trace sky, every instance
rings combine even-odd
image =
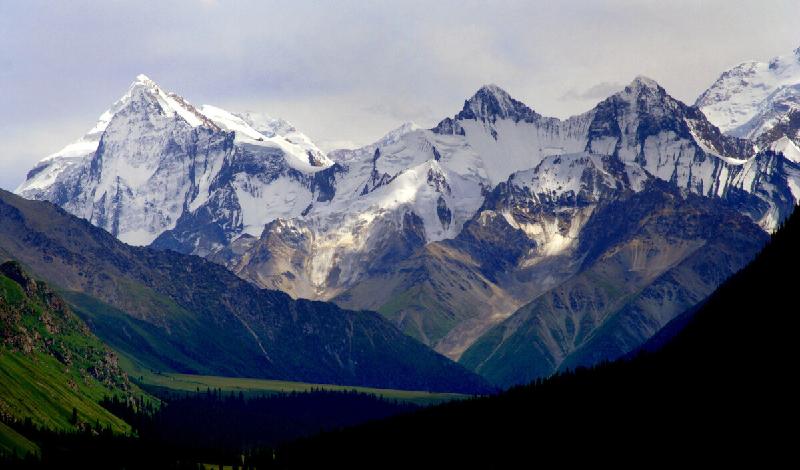
[[[495,83],[540,113],[561,118],[585,111],[641,74],[657,80],[673,96],[690,103],[726,69],[746,60],[767,60],[800,47],[799,0],[701,0],[425,1],[247,1],[243,0],[81,1],[0,0],[0,188],[14,190],[35,162],[83,135],[141,72],[169,91],[174,91],[195,105],[212,104],[233,111],[261,111],[287,119],[325,149],[367,145],[408,120],[430,128],[444,117],[453,115],[482,84]]]

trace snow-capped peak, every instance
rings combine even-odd
[[[613,95],[598,105],[601,108],[609,106],[615,107],[622,106],[629,109],[630,113],[629,117],[633,119],[642,114],[665,116],[672,114],[675,110],[683,105],[668,94],[665,89],[654,80],[641,75],[634,78],[634,80],[622,90]]]
[[[380,139],[375,143],[379,146],[388,145],[397,142],[403,136],[411,132],[421,129],[416,123],[410,121],[402,123],[403,124],[387,133]]]
[[[365,159],[372,160],[376,149],[381,149],[399,142],[408,134],[423,129],[415,123],[409,121],[390,131],[376,141],[372,143],[362,147],[351,149],[337,149],[330,152],[329,156],[335,161],[346,164],[355,160],[361,160]]]
[[[125,94],[116,101],[109,109],[102,113],[95,124],[85,135],[55,152],[43,158],[28,174],[26,180],[17,187],[15,192],[20,193],[42,190],[52,185],[60,174],[94,153],[97,149],[102,136],[114,116],[129,104],[134,96],[143,93],[156,99],[162,94],[166,95],[153,80],[143,74],[139,74],[129,86]],[[169,108],[171,103],[175,103],[175,99],[168,97],[159,101]],[[183,110],[184,114],[193,115],[191,111]],[[185,102],[181,97],[180,102]]]
[[[663,87],[662,87],[654,80],[642,75],[640,75],[635,77],[629,85],[615,95],[627,100],[637,100],[644,95],[655,98],[657,100],[661,100],[669,96]]]
[[[166,92],[147,76],[140,73],[131,85],[126,95],[105,114],[111,116],[122,107],[132,100],[136,100],[141,95],[145,95],[157,101],[161,110],[168,115],[177,115],[193,127],[203,126],[215,130],[223,130],[234,132],[237,140],[281,148],[287,158],[287,162],[300,171],[313,172],[333,164],[319,148],[306,136],[285,120],[272,118],[263,113],[248,112],[235,114],[218,107],[210,105],[203,105],[198,109],[177,94]]]
[[[256,140],[264,140],[265,136],[251,126],[244,120],[240,117],[223,109],[210,105],[202,105],[200,111],[224,130],[235,132],[238,138],[242,138]]]
[[[259,234],[266,222],[278,217],[296,217],[311,204],[317,185],[314,175],[334,164],[310,139],[286,121],[255,113],[235,114],[211,105],[196,107],[177,94],[166,91],[145,74],[139,74],[131,83],[121,98],[102,114],[93,128],[82,138],[38,164],[16,191],[26,197],[49,200],[109,231],[126,243],[146,245],[200,208],[224,229],[208,239],[201,248],[207,250],[241,233]]]
[[[391,132],[394,133],[407,133],[416,130],[420,129],[421,127],[414,122],[412,121],[406,121],[400,126]]]
[[[512,98],[505,90],[494,84],[489,84],[481,87],[472,97],[465,101],[462,111],[455,116],[455,120],[477,120],[487,122],[493,122],[499,119],[511,119],[518,122],[522,120],[531,121],[541,117],[523,103]]]
[[[479,88],[479,89],[473,97],[472,99],[479,99],[482,97],[490,96],[494,98],[495,101],[506,104],[506,107],[510,105],[512,99],[510,95],[502,88],[495,84],[486,84]]]
[[[645,89],[656,90],[663,89],[656,81],[648,77],[641,75],[637,75],[628,87],[635,90]]]
[[[244,111],[235,115],[239,117],[254,129],[268,137],[272,137],[276,135],[285,135],[292,132],[296,132],[296,128],[289,122],[281,118],[275,118],[264,112]]]
[[[150,98],[155,99],[163,112],[167,115],[177,116],[193,127],[204,126],[217,129],[217,126],[197,109],[182,97],[174,93],[165,91],[147,76],[143,74],[139,74],[131,85],[127,93],[118,103],[124,106],[130,102],[141,98],[146,95]]]
[[[718,79],[704,92],[699,96],[695,104],[700,108],[710,121],[723,131],[736,135],[745,135],[758,126],[754,125],[755,121],[764,110],[771,107],[768,102],[771,96],[778,97],[782,95],[776,93],[779,89],[800,83],[800,47],[791,54],[777,56],[766,62],[752,61],[744,62],[722,73]]]
[[[744,138],[773,141],[786,134],[800,142],[797,130],[797,116],[800,112],[800,83],[780,87],[768,96],[765,100],[758,104],[755,115],[748,121],[728,132],[732,135]]]
[[[138,74],[135,79],[132,85],[133,86],[140,84],[146,86],[157,86],[154,81],[144,74]]]
[[[321,168],[326,168],[332,165],[333,161],[306,135],[298,130],[293,124],[286,120],[281,118],[274,118],[267,114],[262,112],[245,111],[241,113],[228,113],[234,118],[245,124],[249,128],[263,136],[268,140],[273,139],[278,139],[287,142],[293,146],[301,149],[303,154],[302,158],[308,161],[312,167]]]
[[[32,190],[41,190],[50,186],[63,171],[93,154],[97,150],[100,140],[113,118],[124,109],[134,106],[140,112],[155,112],[174,117],[192,127],[203,127],[216,131],[235,132],[237,139],[246,139],[282,148],[292,158],[289,162],[302,171],[313,171],[330,166],[333,162],[306,136],[285,120],[270,117],[265,114],[250,112],[235,114],[214,106],[206,105],[197,108],[177,94],[166,91],[147,75],[138,74],[121,97],[99,117],[94,126],[82,137],[43,159],[32,169],[27,178],[15,191],[21,193]]]

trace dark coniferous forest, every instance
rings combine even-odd
[[[321,390],[268,396],[245,396],[240,393],[225,393],[217,389],[194,393],[163,393],[159,402],[149,399],[122,400],[116,397],[105,398],[100,404],[130,424],[134,431],[127,437],[89,422],[79,433],[56,432],[33,425],[28,421],[6,423],[21,434],[38,443],[41,449],[41,458],[22,458],[12,455],[2,456],[3,466],[29,468],[162,468],[195,468],[198,462],[266,466],[272,466],[272,449],[291,440],[415,410],[418,406],[384,399],[360,392],[334,392]]]

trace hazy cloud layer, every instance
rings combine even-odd
[[[626,84],[618,82],[602,82],[583,90],[570,89],[559,98],[563,101],[598,101],[610,95],[623,88]]]
[[[314,139],[332,145],[369,143],[404,121],[413,120],[426,127],[459,110],[464,100],[484,83],[496,83],[543,114],[562,117],[581,112],[640,73],[657,80],[676,97],[691,102],[724,69],[736,63],[791,52],[800,42],[796,26],[800,5],[796,0],[754,1],[709,0],[637,1],[632,0],[536,1],[473,1],[337,2],[188,0],[165,2],[0,0],[0,187],[14,188],[35,161],[80,136],[125,89],[137,73],[146,73],[168,90],[176,91],[195,104],[210,103],[233,110],[260,110],[288,119]]]

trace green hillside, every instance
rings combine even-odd
[[[131,429],[126,423],[97,404],[104,396],[132,393],[133,387],[118,364],[117,357],[98,339],[92,335],[84,323],[68,308],[66,303],[43,283],[31,279],[16,262],[6,262],[0,266],[0,414],[10,420],[30,419],[33,424],[55,430],[74,431],[86,425],[108,427],[117,432],[126,432]]]
[[[14,455],[18,457],[22,457],[31,454],[37,455],[40,451],[38,446],[2,422],[0,422],[0,455]]]

